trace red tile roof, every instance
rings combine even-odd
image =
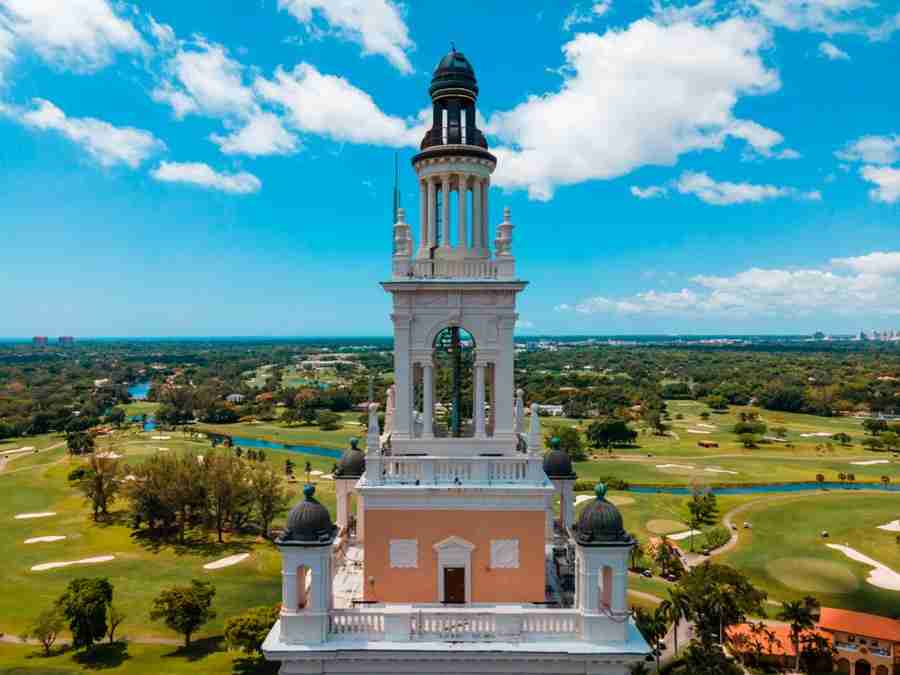
[[[776,641],[769,651],[767,641],[762,638],[763,649],[763,653],[774,656],[795,656],[796,652],[793,645],[789,626],[780,624],[768,624],[767,627],[775,636]],[[754,639],[750,630],[750,625],[745,623],[735,625],[728,629],[728,635],[732,640],[739,635],[744,635],[752,640]],[[801,638],[810,636],[810,631],[803,631]],[[746,650],[752,652],[753,648],[748,645]]]
[[[838,609],[822,607],[819,623],[819,628],[830,631],[839,631],[867,637],[900,643],[900,621],[877,615]]]

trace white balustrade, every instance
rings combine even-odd
[[[424,485],[443,484],[472,484],[517,483],[527,482],[543,485],[547,479],[543,472],[540,459],[528,457],[482,457],[454,458],[423,456],[387,456],[383,459],[384,471],[380,481],[385,484],[420,484]]]
[[[416,278],[480,278],[493,279],[497,278],[497,265],[495,261],[487,260],[414,260],[411,265],[411,275]]]
[[[507,641],[580,640],[580,617],[577,611],[569,609],[546,609],[538,607],[502,605],[483,605],[460,608],[382,605],[378,608],[332,610],[329,614],[329,639],[352,639],[356,637],[370,641],[390,640],[413,641],[463,641],[476,642]],[[385,629],[388,622],[401,628],[392,632]]]
[[[412,639],[417,640],[479,641],[494,639],[496,635],[496,626],[495,615],[488,613],[439,613],[435,614],[424,611],[419,611],[413,615],[412,630]]]
[[[336,636],[362,636],[370,639],[384,634],[384,615],[380,612],[376,612],[352,610],[332,610],[329,615],[329,633]]]

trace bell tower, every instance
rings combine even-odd
[[[516,318],[515,301],[526,284],[516,278],[509,209],[504,210],[504,220],[497,225],[493,243],[489,207],[490,179],[497,162],[476,122],[477,83],[474,70],[464,55],[454,49],[440,60],[429,87],[434,120],[412,162],[419,183],[419,214],[415,245],[405,212],[400,208],[394,228],[393,277],[382,286],[393,295],[395,351],[395,390],[390,425],[393,453],[434,453],[461,456],[486,453],[514,454],[518,442],[514,412],[513,334]],[[436,378],[436,356],[450,357],[450,392],[439,401],[435,399]],[[468,360],[461,353],[469,349]]]

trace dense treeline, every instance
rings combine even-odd
[[[523,353],[517,360],[517,384],[525,388],[529,397],[540,402],[562,404],[572,416],[604,416],[637,404],[655,406],[662,398],[722,399],[726,404],[745,405],[753,402],[768,409],[830,416],[840,411],[867,411],[877,413],[900,414],[900,349],[887,347],[881,349],[813,351],[764,351],[745,349],[716,349],[592,346]]]
[[[341,413],[369,399],[370,387],[376,401],[384,402],[393,364],[388,340],[366,339],[339,341],[180,341],[96,342],[69,348],[34,349],[27,345],[0,346],[0,439],[48,432],[81,431],[100,423],[121,424],[122,416],[115,407],[128,401],[127,385],[148,380],[152,383],[149,398],[162,404],[157,416],[162,424],[177,425],[196,419],[221,425],[244,418],[277,419],[279,405],[287,408],[287,422],[308,422],[324,411]],[[851,343],[808,343],[796,346],[699,347],[582,345],[516,354],[516,385],[525,389],[527,401],[562,405],[571,417],[624,418],[624,412],[640,405],[647,423],[653,424],[665,398],[690,398],[708,401],[711,406],[756,403],[768,409],[826,415],[848,410],[900,415],[900,348],[896,345],[862,345]],[[353,354],[360,368],[336,364],[337,382],[327,386],[283,387],[285,369],[306,356],[318,355],[324,350]],[[436,402],[450,403],[451,380],[446,355],[437,354]],[[462,400],[465,409],[472,401],[471,350],[464,354]],[[266,376],[252,383],[250,375],[266,365]],[[226,400],[232,394],[240,395],[238,402]]]

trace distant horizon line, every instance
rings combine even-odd
[[[44,335],[20,336],[0,336],[0,343],[23,342],[30,342],[36,337],[45,337],[49,340],[56,341],[61,337],[70,337],[76,341],[119,340],[125,341],[130,340],[280,340],[349,339],[357,340],[368,339],[393,339],[391,334],[372,335],[323,334],[319,335],[284,335],[280,336],[262,335],[153,335],[131,336],[100,335],[94,336],[66,336]],[[817,331],[800,333],[760,332],[726,333],[722,332],[700,333],[524,333],[516,333],[515,338],[695,338],[719,338],[778,337],[782,338],[795,337],[813,337]],[[856,337],[859,333],[825,333],[825,337]]]

